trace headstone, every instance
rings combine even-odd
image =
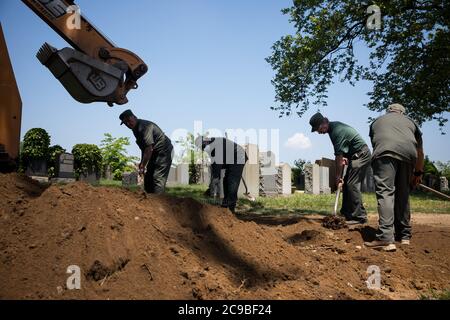
[[[68,153],[63,153],[59,155],[58,160],[56,164],[55,171],[55,177],[51,178],[51,183],[71,183],[75,181],[74,164],[74,158],[72,154]]]
[[[449,190],[448,179],[445,177],[440,177],[440,191],[444,192],[448,192]]]
[[[47,165],[47,160],[45,159],[30,159],[26,170],[26,175],[34,177],[46,177],[48,176]]]
[[[291,182],[292,174],[292,170],[289,164],[283,163],[278,167],[278,169],[279,189],[279,193],[285,195],[290,195],[292,192],[292,180]]]
[[[247,186],[248,192],[250,196],[255,198],[259,196],[260,171],[259,162],[259,153],[258,146],[254,144],[248,144],[244,146],[244,148],[248,156],[248,160],[244,168],[242,177],[245,181]],[[243,196],[246,191],[243,181],[241,181],[238,192],[238,196]]]
[[[320,194],[320,174],[319,165],[315,164],[306,164],[304,169],[305,173],[305,193],[312,194]]]
[[[177,170],[175,166],[171,166],[168,177],[167,182],[169,184],[176,184],[176,182]]]
[[[329,186],[332,192],[336,191],[336,183],[335,185],[336,177],[335,179],[336,173],[336,164],[334,159],[325,158],[321,158],[321,159],[316,161],[316,165],[317,164],[322,167],[328,167],[329,169]]]
[[[79,179],[79,181],[82,181],[91,184],[98,184],[100,179],[100,174],[96,172],[89,172],[86,174],[80,174]]]
[[[319,189],[321,194],[331,194],[331,189],[329,185],[329,168],[327,167],[319,167]]]
[[[279,188],[280,190],[281,186],[277,184],[278,169],[275,164],[276,162],[275,154],[270,151],[266,152],[259,152],[260,157],[259,161],[260,165],[260,180],[259,178],[260,186],[260,192],[259,192],[261,196],[265,196],[276,195],[280,193]]]
[[[263,175],[262,178],[263,195],[266,196],[273,196],[279,194],[279,187],[277,184],[277,176],[279,175]]]
[[[75,177],[74,170],[74,156],[71,154],[67,153],[64,153],[60,154],[57,162],[55,170],[55,174],[57,178],[72,179],[76,178]]]
[[[139,176],[138,172],[127,172],[122,174],[122,186],[125,187],[129,188],[130,187],[137,186],[138,184],[138,176]]]
[[[273,152],[269,151],[267,152],[262,152],[259,154],[260,156],[261,174],[262,175],[264,176],[275,175],[277,174],[276,161],[275,155]]]
[[[178,184],[184,185],[188,185],[189,183],[189,165],[184,163],[182,163],[178,165],[176,169],[176,180]]]

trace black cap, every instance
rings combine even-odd
[[[133,112],[129,109],[127,110],[126,110],[120,114],[119,118],[121,121],[120,125],[122,125],[124,122],[124,120],[132,116],[134,116]]]
[[[323,115],[320,113],[315,113],[311,118],[309,122],[311,126],[312,127],[311,132],[314,132],[318,130],[324,119]]]

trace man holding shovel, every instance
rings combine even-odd
[[[144,179],[144,188],[147,193],[164,193],[167,180],[169,174],[172,161],[173,147],[171,141],[157,125],[150,121],[139,119],[133,114],[131,110],[125,110],[119,117],[121,121],[121,125],[125,124],[128,128],[132,130],[142,154],[139,166],[139,175],[145,174]]]
[[[328,134],[334,147],[336,166],[336,187],[339,188],[342,184],[343,192],[343,199],[341,213],[347,221],[347,225],[352,225],[363,224],[367,222],[367,214],[362,201],[361,188],[361,183],[364,179],[366,175],[366,171],[370,163],[371,155],[369,148],[358,132],[353,128],[341,122],[331,122],[320,113],[316,113],[310,120],[310,124],[312,128],[312,133],[316,131],[320,134]],[[347,166],[347,171],[343,177],[342,173],[345,166]]]
[[[367,247],[389,251],[395,251],[395,240],[401,241],[401,245],[409,245],[411,236],[409,197],[410,189],[419,185],[422,179],[424,164],[424,156],[421,131],[415,122],[405,115],[405,108],[398,103],[388,106],[387,113],[374,121],[370,127],[370,136],[373,147],[373,157],[372,164],[378,205],[379,221],[379,228],[376,234],[376,240],[364,243]]]

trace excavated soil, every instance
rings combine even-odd
[[[25,177],[16,174],[0,175],[0,299],[415,299],[431,290],[450,289],[450,224],[436,223],[432,225],[420,224],[414,225],[414,237],[410,247],[399,247],[393,254],[364,248],[363,241],[373,239],[376,222],[364,227],[349,229],[333,230],[322,228],[320,216],[270,218],[253,216],[236,217],[226,210],[188,199],[151,195],[115,188],[95,187],[82,183],[42,186]],[[380,266],[382,289],[372,290],[367,288],[367,268],[372,265]],[[70,290],[65,286],[69,275],[67,268],[74,265],[79,266],[81,271],[81,290]]]

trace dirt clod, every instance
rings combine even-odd
[[[346,222],[345,218],[337,216],[331,215],[333,216],[326,216],[322,221],[322,226],[329,229],[336,230],[347,228]]]

